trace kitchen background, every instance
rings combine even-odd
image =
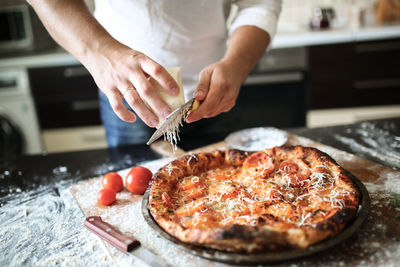
[[[396,0],[284,0],[277,34],[271,49],[260,61],[243,86],[236,107],[229,113],[201,122],[208,130],[205,134],[212,135],[216,141],[223,139],[228,133],[242,128],[258,126],[271,126],[283,128],[302,126],[313,127],[352,123],[363,120],[396,117],[400,117],[400,3]],[[0,158],[21,153],[48,153],[106,147],[105,135],[98,112],[97,88],[89,74],[73,57],[50,41],[25,1],[2,0],[0,4],[1,35],[0,44]],[[87,1],[88,6],[93,10],[93,1]]]

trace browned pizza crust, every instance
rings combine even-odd
[[[351,178],[351,174],[338,165],[330,156],[314,148],[295,146],[284,146],[265,150],[257,153],[251,153],[235,150],[219,151],[186,155],[162,167],[152,178],[148,207],[156,222],[169,234],[184,242],[226,251],[239,252],[252,252],[293,248],[306,248],[339,233],[355,216],[359,202],[359,193]],[[182,191],[184,180],[191,179],[196,182],[196,186],[186,191]],[[222,182],[211,177],[217,172],[230,174],[225,176],[214,176],[218,179],[228,179]],[[203,190],[201,194],[195,194],[192,199],[186,196],[199,188]],[[219,185],[230,186],[218,193],[214,187]],[[202,205],[195,213],[189,210],[197,205]],[[291,169],[293,161],[299,169]],[[234,188],[231,193],[228,192],[230,187]],[[203,219],[199,221],[196,216]]]

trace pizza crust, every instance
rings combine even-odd
[[[241,169],[253,153],[249,153],[236,150],[219,151],[187,155],[168,164],[159,170],[153,177],[149,196],[149,210],[155,220],[161,228],[171,235],[184,242],[230,252],[249,252],[272,251],[297,248],[303,249],[337,234],[355,217],[360,197],[358,190],[351,178],[351,174],[342,168],[328,155],[314,148],[284,146],[261,151],[272,158],[276,173],[282,161],[293,160],[300,160],[310,167],[316,170],[322,166],[327,169],[333,178],[327,181],[326,188],[330,188],[332,182],[343,195],[338,195],[343,201],[325,203],[316,201],[304,204],[301,200],[292,201],[289,206],[293,208],[293,214],[297,215],[299,221],[285,219],[283,209],[274,213],[262,214],[255,218],[255,223],[232,223],[224,226],[219,222],[208,227],[184,227],[182,217],[176,214],[173,206],[167,207],[162,197],[164,193],[173,195],[177,188],[179,181],[188,176],[201,176],[205,172],[224,168],[228,169],[232,168]],[[291,189],[283,183],[279,188],[285,188],[290,192],[306,192],[308,198],[312,200],[314,195],[303,188],[297,188]],[[246,189],[244,178],[235,181],[235,185],[240,183],[241,190]],[[313,186],[307,185],[314,190],[320,190],[317,179]],[[290,198],[273,205],[290,203]],[[317,199],[325,199],[324,195],[317,195]],[[279,179],[277,177],[273,184],[278,183]],[[280,176],[271,172],[270,176]],[[320,210],[324,210],[326,214],[322,215]],[[211,196],[205,195],[200,198],[206,198]],[[188,202],[190,207],[190,200],[183,200]],[[311,207],[313,203],[317,207]]]

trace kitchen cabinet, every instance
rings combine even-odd
[[[50,153],[76,150],[74,151],[96,148],[102,148],[107,147],[105,132],[100,119],[99,109],[98,90],[96,85],[88,71],[80,64],[71,65],[29,68],[28,72],[31,90],[35,103],[41,129],[44,149],[45,151]]]
[[[308,55],[309,73],[308,79],[309,95],[309,109],[321,109],[355,107],[400,104],[400,39],[385,40],[369,42],[360,42],[314,46],[310,46]]]
[[[50,153],[70,151],[78,151],[101,148],[106,148],[107,146],[105,131],[104,127],[101,125],[96,126],[75,127],[56,129],[50,129],[44,130],[42,134],[44,146],[47,152]]]
[[[49,129],[71,127],[95,125],[101,124],[99,112],[98,89],[91,76],[87,70],[81,65],[71,65],[51,67],[28,68],[28,72],[31,90],[35,102],[41,129]]]
[[[309,92],[308,98],[307,127],[318,127],[354,123],[365,120],[400,117],[400,38],[386,40],[325,45],[309,47],[308,56],[308,88]]]

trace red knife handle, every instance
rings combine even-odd
[[[100,216],[90,216],[85,219],[84,225],[85,227],[99,236],[103,239],[107,241],[120,250],[125,253],[129,251],[140,244],[135,238],[127,236],[120,232],[119,230],[108,223],[103,221]]]

